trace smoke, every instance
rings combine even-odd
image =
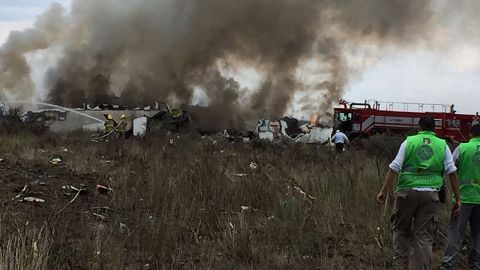
[[[327,111],[335,100],[339,99],[348,84],[351,74],[357,72],[347,65],[345,48],[363,44],[409,46],[416,44],[431,26],[432,10],[429,0],[377,0],[361,1],[339,0],[251,0],[234,1],[214,0],[145,0],[141,1],[113,0],[73,0],[70,14],[66,15],[60,5],[55,5],[39,18],[33,29],[12,33],[0,50],[0,87],[3,93],[12,93],[16,99],[31,96],[34,86],[30,77],[30,69],[25,58],[26,54],[55,45],[62,47],[62,55],[56,64],[46,72],[45,81],[48,91],[48,101],[59,105],[79,106],[83,103],[122,103],[128,105],[146,104],[156,100],[169,102],[183,108],[194,102],[194,91],[202,91],[208,98],[208,109],[214,117],[223,118],[222,127],[240,127],[245,120],[261,117],[281,117],[297,91],[304,91],[307,87],[296,72],[309,59],[318,59],[316,73],[321,75],[312,90],[324,92],[320,110]],[[263,77],[257,89],[242,89],[237,81],[225,74],[225,66],[253,66]]]
[[[31,97],[35,88],[34,84],[30,76],[31,69],[26,60],[26,54],[35,51],[47,48],[60,38],[63,32],[64,19],[62,15],[64,11],[62,5],[54,4],[51,8],[38,18],[33,28],[22,31],[15,31],[11,32],[5,44],[0,47],[0,99],[10,98],[22,100]]]

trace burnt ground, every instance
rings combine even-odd
[[[64,137],[10,136],[0,137],[0,227],[0,268],[2,268],[2,251],[11,239],[21,239],[28,244],[22,256],[32,256],[32,243],[28,231],[46,230],[48,248],[44,267],[18,267],[14,269],[291,269],[391,269],[391,254],[390,205],[385,209],[373,201],[380,184],[391,155],[395,154],[397,143],[386,144],[395,146],[385,155],[386,146],[372,139],[357,150],[351,150],[349,155],[338,156],[322,146],[254,143],[238,144],[222,141],[218,138],[184,138],[180,136],[129,141],[118,143],[91,142],[90,134]],[[440,216],[439,233],[435,249],[435,266],[438,266],[445,245],[448,220],[448,207],[444,207]],[[115,191],[102,194],[96,189],[97,184],[109,185]],[[42,203],[20,201],[27,196],[46,200]],[[61,188],[68,185],[85,190],[76,197],[77,191]],[[61,156],[64,161],[51,165],[51,158]],[[252,162],[257,163],[257,169],[250,166]],[[460,267],[465,267],[465,259]]]
[[[54,165],[36,164],[28,164],[17,162],[1,161],[0,166],[0,199],[4,224],[10,226],[2,229],[8,231],[23,231],[27,228],[40,228],[46,223],[53,232],[52,238],[62,240],[53,247],[52,254],[66,266],[72,269],[87,269],[80,263],[83,259],[82,247],[88,239],[85,234],[85,230],[78,229],[86,224],[93,229],[101,227],[109,222],[108,217],[113,210],[108,207],[111,195],[107,194],[100,194],[96,187],[98,179],[94,174],[75,174],[63,164]],[[32,202],[22,201],[28,197],[41,199],[46,202]],[[65,186],[72,186],[82,191],[77,191]]]

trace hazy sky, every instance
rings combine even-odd
[[[427,44],[414,49],[395,51],[379,51],[379,55],[370,56],[371,60],[361,73],[353,77],[344,94],[345,99],[352,101],[361,101],[367,99],[375,99],[379,100],[451,104],[455,102],[458,112],[473,113],[480,110],[480,46],[477,46],[479,39],[469,36],[469,41],[463,40],[462,33],[448,33],[452,29],[447,29],[441,34],[456,40],[445,47],[432,49]],[[40,14],[53,2],[59,2],[68,8],[70,0],[51,1],[47,0],[0,0],[0,44],[6,39],[10,31],[25,29],[32,25],[36,17]]]

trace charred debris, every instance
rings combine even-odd
[[[14,118],[23,125],[41,124],[46,127],[59,126],[72,126],[70,122],[78,122],[75,117],[76,113],[87,115],[103,120],[109,115],[119,116],[127,114],[127,127],[129,134],[140,137],[168,132],[175,133],[195,132],[203,136],[220,136],[230,141],[237,141],[247,142],[256,138],[271,141],[278,141],[287,140],[304,143],[327,143],[333,130],[329,126],[321,124],[317,121],[300,120],[292,117],[286,116],[278,120],[264,119],[247,123],[245,128],[214,128],[216,124],[206,125],[202,123],[222,121],[201,113],[203,109],[192,106],[185,110],[170,107],[164,102],[155,102],[154,106],[131,107],[113,104],[100,104],[93,106],[86,104],[82,108],[70,109],[56,109],[49,108],[23,111],[18,109],[11,110],[7,104],[0,104],[0,117],[3,121]],[[87,124],[77,124],[74,128],[92,131],[101,131],[103,125],[97,122],[97,125]],[[65,132],[73,129],[65,128]],[[57,128],[53,131],[62,131]]]

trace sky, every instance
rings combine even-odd
[[[384,101],[409,102],[448,104],[455,104],[458,112],[471,114],[480,111],[479,101],[480,97],[480,49],[477,45],[480,40],[469,38],[469,41],[463,40],[461,32],[454,42],[444,48],[437,48],[433,49],[426,44],[413,50],[401,50],[387,53],[379,51],[379,56],[374,56],[372,61],[362,71],[355,75],[345,89],[344,97],[347,101],[356,102],[373,99]],[[47,9],[52,2],[60,3],[68,8],[71,0],[0,0],[0,45],[4,42],[11,30],[22,30],[31,26],[38,15]],[[36,76],[35,71],[33,77],[40,81],[40,75]],[[248,77],[243,79],[248,81]]]

